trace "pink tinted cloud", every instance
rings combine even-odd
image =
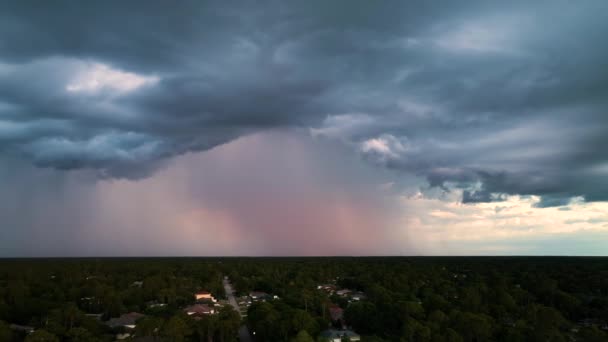
[[[113,253],[116,248],[127,255],[345,255],[395,254],[395,247],[401,252],[407,243],[395,246],[389,233],[393,213],[376,180],[369,177],[367,167],[356,158],[345,158],[343,151],[311,140],[307,135],[291,132],[268,132],[242,138],[204,153],[194,153],[176,158],[164,169],[149,178],[137,181],[121,180],[106,180],[98,182],[96,188],[96,214],[86,236],[90,240],[103,241],[100,253]]]

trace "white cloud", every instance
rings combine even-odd
[[[145,76],[112,68],[107,65],[99,63],[87,63],[86,67],[78,73],[66,86],[67,92],[78,93],[80,92],[93,93],[106,89],[121,93],[129,92],[134,90],[143,86],[156,84],[160,79],[156,76]]]
[[[402,225],[407,228],[408,235],[418,238],[428,254],[503,254],[505,250],[514,253],[542,253],[545,246],[540,246],[547,239],[566,245],[571,238],[581,238],[590,234],[608,234],[607,218],[608,203],[601,202],[587,203],[573,201],[570,205],[571,210],[563,210],[559,207],[537,208],[533,206],[541,200],[539,196],[505,196],[502,202],[463,204],[458,201],[460,195],[459,191],[454,190],[444,198],[435,198],[427,197],[420,193],[414,196],[404,196],[400,199],[403,214]],[[525,251],[521,245],[525,240]],[[581,251],[585,251],[583,246],[579,246]]]
[[[349,113],[347,114],[331,115],[326,118],[320,128],[311,128],[310,133],[313,138],[320,137],[324,137],[333,139],[344,140],[356,133],[367,127],[372,126],[376,123],[374,118],[366,114],[360,113]]]
[[[386,139],[380,138],[375,138],[364,141],[361,148],[363,152],[376,152],[382,154],[393,154],[390,147],[389,148],[388,143]]]
[[[396,138],[395,136],[388,134],[384,134],[376,138],[372,138],[364,141],[360,144],[360,151],[365,154],[374,156],[378,161],[383,162],[390,160],[403,158],[405,153],[408,151],[408,147],[407,142],[403,139]]]

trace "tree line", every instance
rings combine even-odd
[[[99,259],[5,259],[0,261],[0,341],[113,341],[116,333],[103,322],[130,311],[146,314],[138,323],[133,335],[159,341],[236,341],[239,326],[246,323],[257,341],[321,341],[318,336],[325,329],[347,327],[358,333],[366,341],[608,341],[608,258],[482,257],[382,258],[201,258]],[[193,293],[202,289],[211,291],[216,297],[225,298],[222,281],[228,275],[240,296],[259,291],[277,295],[278,299],[252,303],[244,320],[228,305],[217,313],[194,320],[181,310],[193,302]],[[317,289],[317,285],[331,283],[337,287],[365,293],[365,299],[355,301]],[[335,304],[345,310],[341,322],[332,321],[328,309]],[[11,328],[11,324],[34,327],[36,331],[30,334]]]

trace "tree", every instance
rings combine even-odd
[[[303,330],[302,330],[296,335],[297,336],[290,341],[295,342],[314,342],[314,339],[309,335],[307,331]]]
[[[346,321],[354,327],[356,331],[365,334],[375,333],[377,329],[377,320],[378,316],[377,312],[376,307],[373,303],[367,302],[358,302],[350,305],[346,310],[344,314]]]
[[[608,333],[606,333],[594,326],[590,327],[586,327],[581,329],[579,333],[579,337],[580,336],[582,341],[595,342],[608,341]]]
[[[310,334],[316,335],[319,330],[315,320],[311,316],[307,311],[301,310],[296,310],[293,314],[291,319],[291,323],[293,330],[299,332],[306,331]]]
[[[178,316],[174,316],[164,325],[163,331],[164,335],[168,341],[177,342],[181,342],[185,340],[185,338],[191,334],[191,330],[183,319]]]
[[[137,321],[136,329],[135,332],[137,336],[151,336],[156,337],[159,335],[163,322],[162,318],[152,317],[145,317]]]
[[[568,323],[558,310],[553,309],[555,308],[534,304],[528,312],[529,319],[534,327],[533,331],[532,331],[530,340],[541,341],[561,341],[567,339],[561,334],[560,329],[568,327]]]
[[[281,317],[272,304],[265,302],[253,304],[248,310],[248,317],[249,326],[259,339],[263,341],[274,341],[277,334],[276,327]]]
[[[58,309],[52,310],[48,318],[48,321],[46,325],[46,328],[48,331],[58,335],[64,335],[68,331],[76,326],[81,321],[85,314],[79,310],[77,306],[73,303],[69,303],[65,305]]]
[[[310,290],[306,289],[302,291],[301,296],[305,309],[305,311],[309,312],[308,311],[309,307],[309,303],[311,302],[313,298],[313,294]]]
[[[402,330],[403,330],[402,335],[401,341],[405,342],[408,341],[429,341],[431,337],[431,330],[427,327],[418,321],[412,318],[408,317],[405,321]]]
[[[27,342],[59,342],[59,338],[55,335],[45,330],[41,329],[30,334],[26,337],[24,341]]]
[[[416,302],[412,301],[407,301],[409,302],[400,303],[399,308],[400,309],[402,318],[408,317],[408,316],[419,320],[423,319],[425,315],[425,311],[423,306],[420,304]]]
[[[446,342],[462,342],[463,340],[461,336],[454,330],[450,328],[447,328],[444,336],[446,337],[442,339],[442,340]]]
[[[0,321],[0,341],[10,341],[12,337],[12,332],[9,326],[6,322],[2,321]]]
[[[118,295],[111,291],[104,300],[103,306],[104,310],[105,317],[118,317],[123,311],[124,307],[121,300]]]
[[[10,309],[9,305],[3,300],[2,295],[0,292],[0,320],[3,319],[9,319],[9,315]]]
[[[452,326],[458,329],[458,331],[465,341],[487,341],[491,339],[493,332],[493,322],[491,317],[481,314],[477,314],[469,312],[456,312],[451,314]]]
[[[218,319],[217,315],[206,315],[199,320],[195,324],[196,333],[200,342],[206,342],[204,341],[212,342],[216,333],[218,324]]]
[[[67,334],[68,337],[71,342],[88,342],[95,341],[98,339],[95,339],[91,333],[87,329],[80,327],[77,327],[70,329]]]
[[[384,342],[386,341],[381,338],[376,336],[364,336],[366,337],[362,337],[362,342]]]
[[[220,341],[222,342],[234,339],[237,335],[241,320],[239,313],[230,306],[225,306],[220,309],[218,316],[219,325]]]

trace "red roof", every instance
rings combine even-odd
[[[342,319],[344,310],[340,307],[338,305],[332,304],[329,308],[330,315],[332,320],[335,321]]]

